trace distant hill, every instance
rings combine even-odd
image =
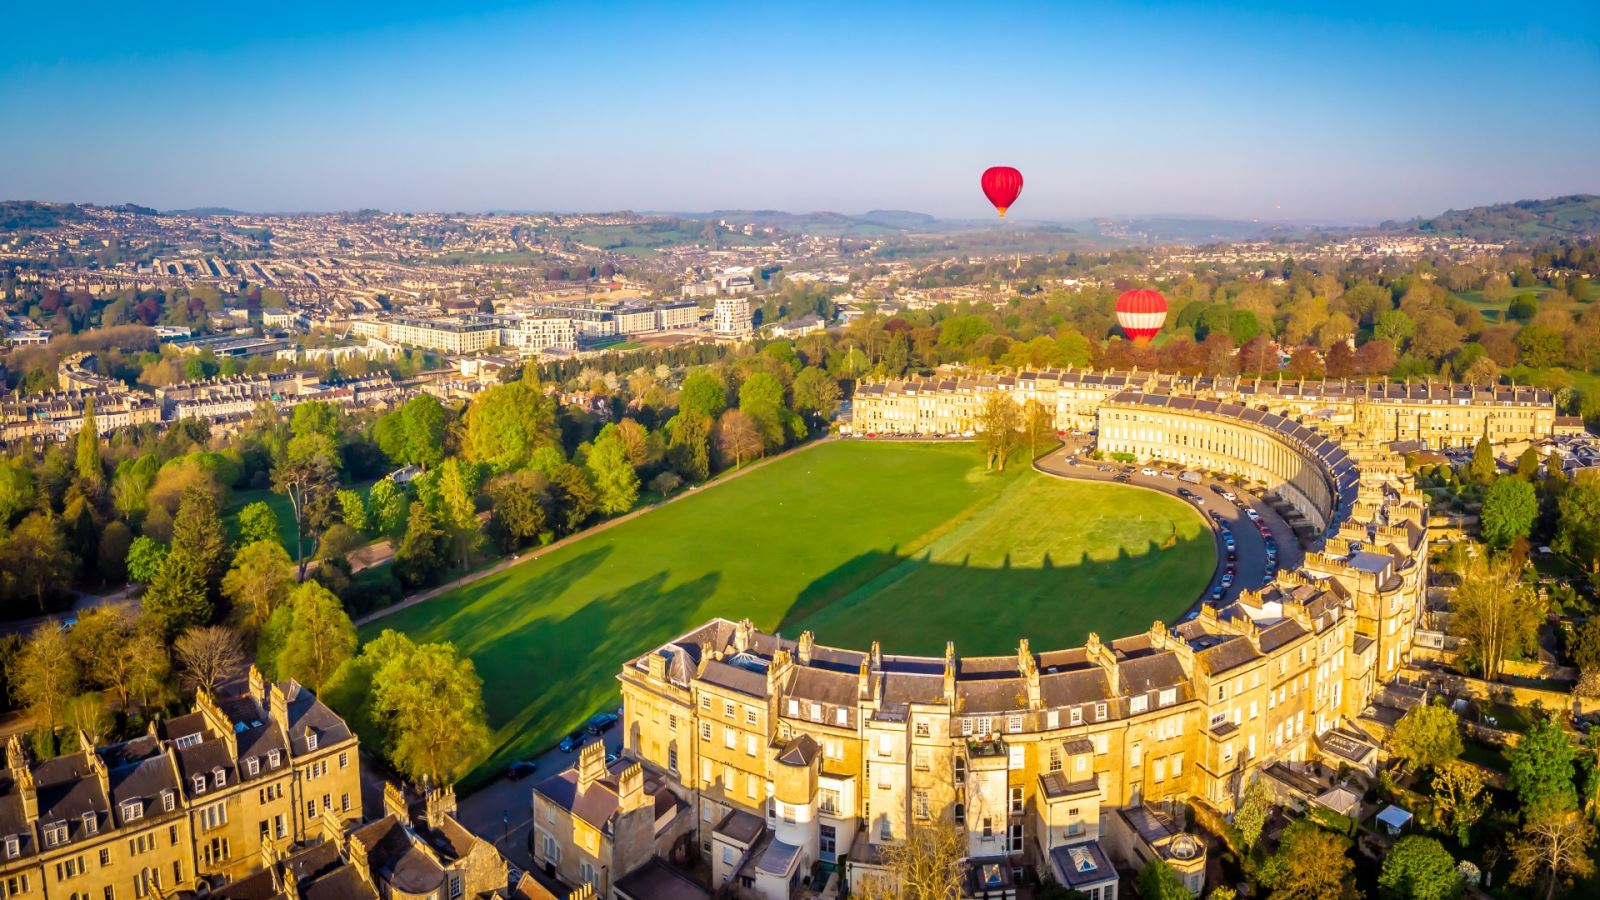
[[[0,201],[0,232],[55,228],[64,223],[82,221],[86,218],[84,209],[76,204],[53,204],[34,201]]]
[[[1529,243],[1558,238],[1584,237],[1600,234],[1600,195],[1578,194],[1542,200],[1528,200],[1449,211],[1435,217],[1414,219],[1406,222],[1386,221],[1377,226],[1379,231],[1447,236],[1499,243]]]
[[[945,230],[938,219],[922,213],[893,210],[877,210],[859,216],[827,211],[795,213],[779,210],[714,210],[709,212],[674,213],[679,217],[705,221],[725,221],[779,229],[796,234],[848,237],[884,237],[916,231]]]
[[[162,212],[163,215],[174,215],[199,217],[214,216],[240,216],[249,214],[242,211],[224,207],[199,207],[197,208],[167,210]]]

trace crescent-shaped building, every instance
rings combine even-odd
[[[837,866],[854,885],[885,871],[886,852],[926,825],[953,825],[960,837],[969,897],[1003,897],[1029,876],[1049,877],[1099,900],[1116,898],[1117,870],[1165,858],[1198,896],[1204,886],[1205,844],[1183,830],[1186,803],[1229,814],[1247,784],[1264,777],[1283,793],[1311,796],[1332,788],[1332,771],[1376,768],[1383,726],[1370,717],[1373,701],[1406,664],[1427,581],[1427,503],[1387,441],[1426,438],[1455,445],[1486,432],[1505,441],[1549,433],[1555,417],[1550,395],[1525,389],[1402,388],[1354,383],[1287,384],[1110,373],[1049,373],[862,386],[855,399],[856,432],[961,434],[989,390],[1049,403],[1061,428],[1097,429],[1099,450],[1241,477],[1290,513],[1307,551],[1303,564],[1220,609],[1210,605],[1177,626],[1157,621],[1143,634],[1090,638],[1083,647],[1034,649],[1024,639],[1013,656],[963,658],[952,641],[941,658],[882,653],[876,640],[854,648],[823,647],[808,633],[782,638],[745,622],[714,620],[625,663],[620,674],[626,750],[656,786],[653,816],[675,804],[684,811],[674,828],[639,829],[632,859],[612,858],[609,871],[626,872],[663,848],[663,838],[690,835],[711,859],[714,887],[731,886],[742,896],[783,897],[818,864]],[[535,835],[573,812],[535,790]],[[535,842],[537,860],[564,871],[572,864],[549,835]],[[590,779],[603,788],[608,774],[595,764]]]

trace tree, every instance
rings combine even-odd
[[[1532,482],[1536,480],[1541,467],[1541,459],[1537,449],[1530,445],[1518,458],[1516,473],[1517,477]]]
[[[145,612],[157,623],[164,634],[170,636],[188,628],[208,623],[212,618],[213,610],[202,571],[189,555],[169,554],[159,567],[148,586],[142,602]]]
[[[794,407],[796,411],[818,422],[824,422],[832,418],[837,411],[842,396],[838,382],[819,367],[806,367],[797,375],[793,387]]]
[[[1494,478],[1485,491],[1480,519],[1480,530],[1485,543],[1496,549],[1505,550],[1518,538],[1525,538],[1530,534],[1539,506],[1534,487],[1529,481],[1517,476],[1505,475]]]
[[[275,608],[285,600],[295,580],[294,563],[275,537],[243,545],[235,555],[233,565],[222,580],[222,594],[231,601],[236,616],[247,633],[255,633],[263,626]]]
[[[689,372],[684,379],[678,398],[678,416],[717,418],[727,406],[727,386],[721,376],[712,369],[698,368]]]
[[[1569,648],[1569,656],[1572,663],[1584,672],[1600,671],[1600,616],[1590,616],[1577,628],[1572,642]]]
[[[0,458],[0,527],[9,527],[23,512],[34,507],[37,499],[33,477],[29,470],[18,461],[8,458]]]
[[[262,541],[280,541],[280,532],[278,517],[270,505],[263,501],[253,501],[245,506],[238,515],[239,541],[242,546]]]
[[[106,707],[104,697],[98,692],[90,692],[69,699],[63,710],[63,723],[70,733],[81,734],[91,746],[100,746],[113,731],[114,723]]]
[[[883,876],[867,879],[858,895],[864,900],[947,900],[960,895],[962,886],[962,861],[965,854],[966,844],[961,832],[951,824],[942,822],[913,827],[903,843],[880,845],[885,871]]]
[[[1525,816],[1529,821],[1578,809],[1577,796],[1574,784],[1574,768],[1575,752],[1569,737],[1553,715],[1533,723],[1516,746],[1505,749],[1505,756],[1509,764],[1508,786],[1517,794]]]
[[[291,621],[276,663],[279,676],[294,678],[319,693],[324,685],[342,663],[355,653],[357,642],[355,628],[336,596],[316,582],[306,582],[296,587],[289,599]]]
[[[550,472],[550,490],[561,533],[570,534],[580,529],[594,513],[598,502],[596,492],[585,471],[574,464],[562,462]]]
[[[1600,574],[1600,479],[1583,478],[1574,481],[1561,494],[1557,502],[1558,524],[1554,547],[1574,560],[1592,574]]]
[[[408,586],[431,584],[448,566],[447,548],[448,538],[438,524],[434,516],[422,502],[416,501],[411,504],[406,531],[395,553],[394,572]]]
[[[554,444],[557,436],[554,402],[526,379],[511,383],[494,386],[478,394],[467,407],[461,449],[468,460],[486,463],[499,472],[523,467],[538,447]]]
[[[632,509],[638,498],[639,479],[616,427],[608,424],[597,437],[585,462],[595,488],[600,511],[609,515],[617,515]]]
[[[168,555],[168,549],[166,545],[147,536],[141,535],[133,539],[129,547],[126,560],[128,577],[135,582],[145,584],[151,582]]]
[[[742,409],[729,409],[722,414],[717,430],[717,440],[720,454],[736,468],[740,468],[746,461],[761,456],[765,443],[759,426]]]
[[[449,419],[449,413],[438,399],[428,394],[417,394],[399,410],[405,439],[405,450],[404,461],[428,469],[435,467],[443,460],[445,449],[444,440]]]
[[[215,496],[209,492],[197,487],[189,487],[183,494],[173,526],[173,534],[170,552],[171,556],[182,556],[191,561],[208,588],[219,584],[227,566],[227,543]]]
[[[77,482],[86,496],[92,498],[99,498],[105,487],[104,465],[100,455],[99,432],[96,420],[94,398],[85,400],[83,423],[76,437],[75,460]]]
[[[1022,431],[1028,443],[1030,459],[1038,458],[1040,444],[1048,445],[1056,441],[1054,418],[1050,411],[1036,399],[1030,398],[1025,402],[1022,412]]]
[[[61,723],[65,707],[69,699],[77,694],[80,681],[79,667],[67,634],[53,623],[46,622],[35,629],[8,671],[7,676],[14,699],[27,708],[40,725],[52,733]]]
[[[239,675],[247,662],[237,632],[224,626],[204,626],[185,630],[174,642],[173,651],[185,684],[215,696],[221,686]]]
[[[123,521],[114,520],[106,524],[100,536],[97,553],[97,570],[102,582],[109,585],[119,585],[128,580],[126,565],[126,560],[133,538],[132,532]]]
[[[1573,878],[1592,876],[1595,866],[1588,852],[1595,839],[1595,827],[1574,814],[1544,815],[1525,824],[1519,837],[1511,839],[1511,850],[1516,864],[1510,880],[1518,886],[1532,886],[1542,877],[1546,880],[1545,898],[1553,897],[1558,884],[1570,885]]]
[[[340,517],[344,524],[358,532],[368,532],[371,524],[365,501],[360,492],[350,489],[341,489],[336,492],[336,498],[340,511]]]
[[[1383,897],[1389,900],[1453,900],[1460,895],[1463,887],[1462,877],[1448,851],[1435,839],[1418,835],[1409,835],[1399,839],[1385,856],[1378,882]]]
[[[47,602],[66,591],[78,562],[69,549],[57,519],[47,513],[35,512],[25,517],[0,544],[0,564],[6,581],[16,586],[18,595],[33,598],[40,613],[46,612]]]
[[[1246,851],[1254,848],[1267,821],[1270,817],[1275,804],[1273,792],[1258,778],[1245,788],[1234,817],[1234,824],[1239,830]]]
[[[681,412],[669,422],[670,439],[668,450],[669,462],[684,479],[692,483],[703,482],[710,474],[710,443],[713,420],[708,416]]]
[[[476,507],[477,481],[475,469],[453,457],[444,462],[438,470],[438,523],[456,549],[458,562],[463,571],[467,569],[469,555],[474,551],[481,536]]]
[[[512,552],[537,538],[546,529],[546,514],[541,497],[545,483],[543,476],[538,473],[525,470],[500,476],[489,482],[485,491],[491,501],[491,527],[503,551]]]
[[[1004,392],[995,391],[985,394],[975,425],[986,454],[986,469],[1004,471],[1006,460],[1018,445],[1022,423],[1021,413],[1017,405]]]
[[[755,372],[749,376],[739,389],[739,411],[749,418],[760,433],[764,450],[768,451],[780,448],[786,445],[785,422],[789,414],[784,402],[785,394],[784,385],[773,375],[767,372]]]
[[[1479,438],[1474,446],[1474,450],[1468,469],[1469,476],[1475,482],[1481,485],[1488,485],[1494,479],[1497,469],[1491,445],[1486,433]]]
[[[1435,768],[1432,782],[1435,808],[1441,828],[1453,830],[1460,844],[1468,846],[1472,827],[1482,816],[1488,807],[1488,799],[1483,793],[1485,782],[1477,767],[1464,763],[1452,762]]]
[[[337,450],[333,440],[325,435],[313,433],[293,438],[272,472],[274,490],[290,499],[296,533],[296,557],[299,567],[298,576],[302,581],[305,576],[305,540],[307,529],[319,527],[327,514],[338,483],[336,466]]]
[[[1389,744],[1391,754],[1402,760],[1411,769],[1436,769],[1458,760],[1463,750],[1458,716],[1440,702],[1429,704],[1418,704],[1409,709],[1395,725]]]
[[[368,517],[370,529],[378,534],[394,537],[399,534],[405,523],[409,508],[409,498],[406,490],[395,483],[391,478],[385,477],[374,484],[368,496]]]
[[[1485,553],[1466,559],[1461,574],[1461,583],[1450,598],[1453,612],[1449,627],[1451,631],[1465,642],[1465,648],[1479,662],[1486,680],[1494,681],[1499,678],[1504,660],[1511,652],[1533,640],[1542,612],[1534,595],[1522,581],[1521,563],[1511,558],[1491,558]]]
[[[1163,859],[1153,858],[1141,868],[1138,878],[1138,892],[1141,900],[1189,900],[1192,896],[1178,873]]]
[[[470,659],[460,658],[450,643],[413,644],[405,640],[401,652],[393,654],[377,668],[372,680],[371,701],[374,718],[384,729],[389,760],[417,784],[425,779],[436,785],[449,785],[465,772],[487,744],[488,732],[482,694],[482,683]]]
[[[1342,836],[1324,830],[1304,819],[1293,822],[1287,829],[1275,855],[1257,871],[1259,879],[1272,890],[1272,897],[1284,900],[1352,900],[1357,896],[1351,875],[1354,864],[1346,854],[1351,842]]]

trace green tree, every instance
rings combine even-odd
[[[459,565],[463,571],[467,570],[470,555],[476,548],[481,536],[475,501],[477,490],[476,469],[453,457],[444,462],[438,470],[438,523],[455,548]]]
[[[346,525],[358,532],[368,532],[371,524],[365,501],[360,492],[352,489],[341,489],[336,492],[336,500],[340,509],[341,518]]]
[[[34,508],[37,498],[33,477],[29,470],[19,462],[10,458],[0,457],[0,528],[9,527],[25,511]]]
[[[368,516],[369,524],[376,533],[393,537],[404,527],[409,508],[409,497],[407,491],[398,485],[391,479],[386,477],[374,484],[368,496]]]
[[[546,515],[542,498],[546,482],[540,473],[525,470],[500,476],[490,481],[486,488],[492,510],[491,527],[503,551],[512,552],[535,540],[546,528]]]
[[[1543,612],[1537,598],[1522,580],[1521,562],[1510,557],[1496,558],[1481,553],[1466,560],[1460,572],[1461,582],[1452,595],[1452,615],[1449,625],[1450,632],[1463,639],[1465,648],[1481,667],[1486,680],[1498,680],[1506,656],[1533,642]]]
[[[640,482],[615,425],[607,425],[597,436],[585,462],[596,491],[598,506],[601,512],[610,515],[617,515],[631,510],[637,501]]]
[[[570,463],[560,463],[550,474],[550,490],[561,534],[570,534],[580,529],[595,512],[598,502],[597,494],[584,470]]]
[[[394,570],[402,582],[409,586],[432,584],[448,566],[448,538],[431,512],[418,500],[411,504],[405,533],[395,553]]]
[[[292,438],[272,472],[274,490],[288,498],[291,505],[296,535],[296,559],[299,566],[298,576],[303,580],[305,576],[305,540],[308,530],[316,529],[325,524],[338,483],[337,466],[338,452],[333,440],[322,434],[312,433]]]
[[[78,692],[80,681],[79,666],[67,634],[53,623],[46,622],[35,629],[12,664],[7,676],[14,699],[27,708],[38,723],[52,732],[60,725],[66,704]]]
[[[1535,480],[1541,468],[1541,459],[1538,452],[1534,447],[1530,446],[1518,458],[1516,473],[1518,477],[1531,482]]]
[[[727,385],[720,375],[712,369],[699,368],[691,371],[686,375],[678,396],[678,416],[717,418],[727,406]]]
[[[385,745],[390,761],[413,781],[447,786],[463,775],[489,742],[481,681],[471,660],[459,657],[453,645],[446,643],[411,644],[409,651],[391,656],[374,672],[371,699],[374,719],[382,725],[387,738]]]
[[[336,596],[315,581],[297,585],[288,600],[291,623],[284,637],[281,651],[277,657],[277,671],[283,676],[293,678],[319,692],[336,670],[356,652],[357,640],[355,628]]]
[[[253,501],[245,506],[238,515],[239,541],[242,546],[262,541],[279,541],[280,535],[279,521],[276,514],[270,505],[264,501]]]
[[[1351,874],[1355,863],[1346,854],[1352,842],[1342,836],[1324,830],[1304,819],[1292,823],[1285,831],[1276,853],[1258,869],[1258,879],[1273,890],[1271,896],[1283,900],[1354,900],[1357,896]]]
[[[126,559],[127,576],[136,583],[147,584],[153,580],[169,553],[167,545],[141,534],[131,542]]]
[[[1590,616],[1576,630],[1569,651],[1569,657],[1573,665],[1585,672],[1600,671],[1600,616]]]
[[[0,544],[0,569],[19,596],[32,598],[39,612],[44,613],[50,601],[66,591],[75,572],[77,561],[69,549],[57,518],[46,513],[34,512],[25,517]]]
[[[1481,485],[1488,485],[1494,479],[1497,470],[1492,448],[1486,434],[1481,436],[1475,445],[1474,450],[1468,469],[1469,477],[1475,482]]]
[[[769,451],[783,447],[786,443],[785,427],[788,411],[784,402],[785,393],[783,384],[774,376],[765,372],[756,372],[746,380],[739,390],[739,410],[755,424],[761,436],[764,450]]]
[[[1160,858],[1155,858],[1146,863],[1140,870],[1138,878],[1138,893],[1141,900],[1191,900],[1192,895],[1184,884],[1182,878],[1170,865]]]
[[[1389,341],[1398,349],[1414,334],[1415,324],[1409,315],[1397,309],[1389,309],[1378,314],[1374,321],[1374,338]]]
[[[669,424],[670,438],[668,453],[669,461],[675,470],[687,481],[693,483],[704,482],[710,476],[710,456],[711,418],[698,414],[680,412]]]
[[[1258,778],[1249,784],[1244,791],[1234,818],[1234,824],[1239,830],[1246,851],[1253,849],[1259,840],[1262,831],[1274,808],[1274,793]]]
[[[1385,856],[1378,882],[1383,897],[1387,900],[1455,900],[1462,892],[1463,882],[1455,861],[1444,847],[1435,839],[1418,835],[1409,835],[1399,839]]]
[[[1395,725],[1389,744],[1390,753],[1413,769],[1437,769],[1458,759],[1463,751],[1459,720],[1456,714],[1442,703],[1416,704],[1408,710]]]
[[[172,556],[182,556],[191,561],[208,589],[219,584],[227,566],[227,543],[215,496],[210,492],[197,487],[190,487],[183,493],[173,525],[173,535],[170,551]]]
[[[406,444],[406,461],[429,470],[442,462],[445,451],[445,437],[449,421],[449,413],[438,399],[428,394],[420,394],[407,402],[400,410]]]
[[[793,388],[795,410],[819,423],[831,419],[837,411],[841,398],[839,383],[820,367],[806,367],[796,377]]]
[[[112,585],[121,584],[127,580],[126,560],[133,538],[132,532],[123,521],[114,520],[106,524],[99,540],[97,566],[98,572],[103,582]]]
[[[1502,550],[1509,547],[1517,538],[1525,538],[1530,534],[1539,506],[1534,487],[1530,482],[1520,477],[1507,475],[1494,478],[1485,491],[1480,519],[1480,531],[1485,542],[1491,547]]]
[[[555,411],[554,402],[526,380],[490,387],[478,394],[467,407],[462,445],[463,452],[469,461],[486,463],[498,472],[523,467],[536,449],[556,443]]]
[[[213,611],[203,569],[194,558],[186,554],[169,553],[160,565],[149,584],[142,601],[144,610],[168,637],[188,628],[205,624],[211,620]]]
[[[77,481],[85,495],[97,499],[105,489],[104,465],[100,455],[99,431],[96,419],[94,399],[91,397],[85,401],[83,422],[76,437],[76,455],[75,462]]]
[[[1574,481],[1562,492],[1557,503],[1558,523],[1554,546],[1556,550],[1570,557],[1592,575],[1600,574],[1600,479],[1585,478]]]
[[[284,602],[295,582],[294,564],[276,537],[243,545],[235,555],[233,565],[223,578],[221,592],[232,604],[235,616],[247,634],[257,633],[278,606]]]
[[[1527,731],[1517,745],[1507,748],[1504,753],[1509,765],[1508,785],[1517,795],[1526,818],[1530,821],[1575,810],[1578,806],[1574,778],[1575,753],[1571,740],[1554,716],[1538,720]]]
[[[1488,799],[1483,792],[1485,784],[1484,779],[1477,768],[1466,763],[1454,762],[1436,768],[1432,783],[1435,808],[1441,828],[1452,829],[1462,847],[1470,845],[1471,830],[1487,809]]]

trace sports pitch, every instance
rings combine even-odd
[[[1026,636],[1036,650],[1076,645],[1092,630],[1108,638],[1144,631],[1157,617],[1169,621],[1183,612],[1209,581],[1215,558],[1209,530],[1194,509],[1174,498],[1122,485],[1064,481],[1036,473],[1020,458],[1004,474],[986,473],[972,444],[836,441],[802,451],[368,625],[363,640],[391,627],[421,640],[450,640],[473,660],[482,678],[492,737],[490,757],[467,780],[477,782],[511,759],[536,753],[615,696],[615,676],[623,662],[717,615],[794,635],[811,627],[821,642],[861,648],[877,638],[886,652],[942,655],[948,639],[962,655],[1008,654]]]

